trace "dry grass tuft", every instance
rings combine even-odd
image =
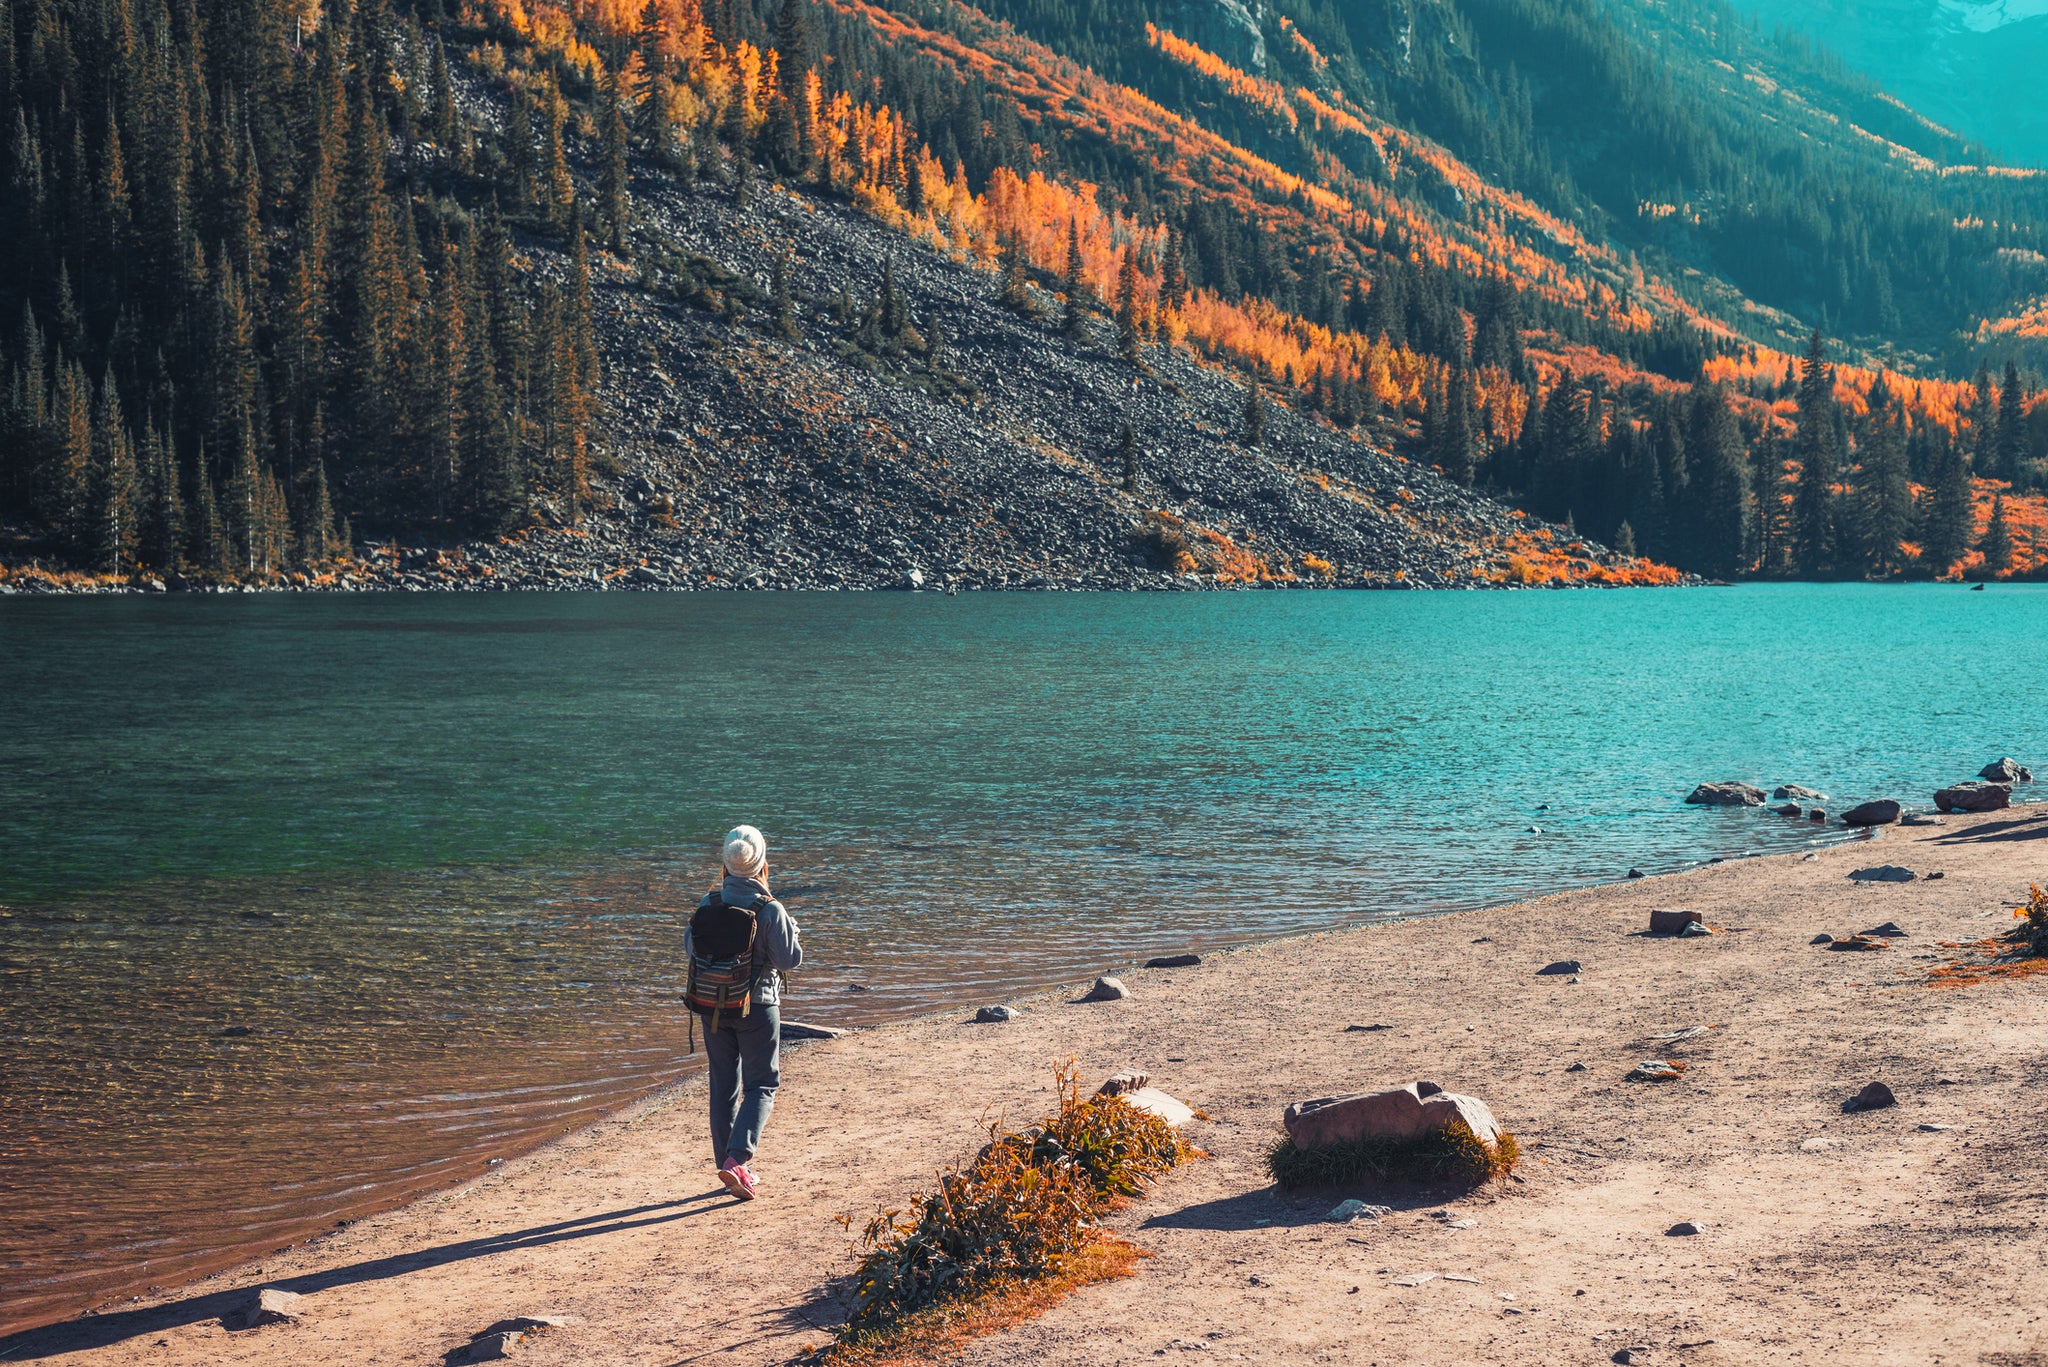
[[[1929,986],[1949,988],[1965,987],[1992,981],[2008,981],[2048,975],[2048,894],[2038,885],[2030,885],[2028,904],[2016,909],[2013,915],[2025,923],[2002,935],[1987,938],[1966,946],[1943,942],[1941,947],[1961,951],[1927,972]]]
[[[1129,1270],[1110,1272],[1098,1221],[1172,1167],[1197,1154],[1159,1118],[1119,1097],[1082,1097],[1071,1059],[1057,1070],[1058,1113],[1016,1133],[991,1124],[989,1142],[971,1163],[941,1173],[932,1191],[914,1193],[904,1209],[886,1209],[869,1220],[860,1237],[867,1251],[853,1277],[853,1301],[847,1322],[825,1359],[833,1363],[883,1361],[908,1353],[910,1338],[979,1321],[1001,1304],[1031,1304],[1047,1293],[1046,1305],[1075,1287]]]
[[[1297,1149],[1290,1138],[1283,1138],[1267,1156],[1268,1171],[1282,1188],[1339,1186],[1364,1181],[1458,1182],[1474,1186],[1507,1179],[1520,1160],[1520,1144],[1513,1135],[1503,1132],[1498,1145],[1489,1149],[1463,1122],[1455,1122],[1443,1130],[1421,1139],[1400,1141],[1351,1141],[1305,1150]]]
[[[966,1299],[943,1302],[903,1316],[885,1329],[849,1332],[825,1351],[820,1360],[832,1367],[915,1367],[956,1357],[972,1340],[1009,1329],[1042,1314],[1080,1288],[1135,1275],[1139,1260],[1153,1255],[1120,1238],[1099,1231],[1050,1275],[1030,1280],[1010,1278],[992,1284],[982,1294]]]

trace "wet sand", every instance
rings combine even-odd
[[[193,1364],[436,1363],[496,1319],[553,1312],[577,1323],[528,1342],[520,1358],[538,1364],[778,1363],[826,1340],[852,1256],[836,1215],[864,1216],[976,1146],[985,1114],[1026,1121],[1050,1106],[1052,1063],[1074,1054],[1089,1081],[1132,1065],[1209,1115],[1192,1135],[1210,1153],[1115,1219],[1122,1232],[1152,1254],[1133,1279],[1083,1291],[1037,1321],[973,1345],[968,1363],[1132,1364],[1187,1353],[1254,1362],[1605,1363],[1624,1347],[1649,1363],[2048,1363],[2048,1106],[2048,975],[1939,988],[1927,976],[1963,945],[2007,930],[2030,881],[2048,881],[2048,807],[1906,829],[1816,853],[1740,861],[1477,912],[1281,941],[1209,956],[1198,969],[1125,971],[1132,1000],[1081,1006],[1078,989],[1023,999],[1016,1023],[975,1027],[961,1011],[792,1048],[762,1162],[763,1200],[739,1207],[711,1179],[699,1083],[685,1083],[469,1183],[225,1274],[0,1344],[0,1361]],[[1460,1197],[1409,1190],[1278,1193],[1260,1167],[1287,1100],[1428,1078],[1486,1099],[1530,1148],[1518,1182]],[[305,1293],[300,1322],[230,1333],[219,1320],[244,1289],[267,1284]],[[1727,933],[1687,940],[1642,935],[1652,907],[1696,907]],[[1838,954],[1807,942],[1891,921],[1909,933],[1886,951]],[[1381,1220],[1337,1227],[1321,1217],[1349,1194],[1396,1207]],[[1896,1090],[1897,1107],[1845,1115],[1840,1103],[1871,1079]],[[1660,1056],[1690,1065],[1674,1084],[1624,1081],[1637,1061]],[[1945,875],[1901,884],[1854,882],[1849,872],[1882,863]],[[1536,970],[1563,958],[1583,962],[1577,983]],[[1675,1045],[1656,1039],[1696,1025],[1710,1029]]]

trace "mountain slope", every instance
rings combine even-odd
[[[1868,73],[1915,109],[2020,164],[2037,167],[2048,164],[2048,109],[2038,97],[2039,73],[2048,66],[2048,8],[2021,0],[1885,0],[1844,4],[1841,0],[1748,0],[1742,8],[1755,14],[1766,30],[1784,29],[1825,46],[1853,68]]]

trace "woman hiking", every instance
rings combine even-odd
[[[689,965],[685,1002],[703,1021],[709,1069],[709,1112],[712,1146],[720,1180],[742,1202],[756,1198],[757,1178],[750,1168],[779,1085],[779,973],[802,964],[798,927],[770,890],[765,839],[756,827],[741,824],[726,834],[722,851],[723,883],[704,897],[691,919],[683,942]]]

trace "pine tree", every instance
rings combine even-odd
[[[1474,476],[1473,395],[1470,371],[1460,366],[1452,368],[1442,392],[1442,412],[1434,424],[1436,444],[1430,455],[1446,477],[1460,484],[1471,485]]]
[[[1022,248],[1014,237],[1005,235],[1001,247],[1002,284],[999,300],[1004,306],[1026,317],[1036,316],[1038,310],[1029,293]]]
[[[1070,218],[1066,255],[1061,284],[1066,300],[1061,332],[1070,338],[1085,344],[1088,339],[1086,316],[1089,290],[1078,235],[1078,218]]]
[[[786,340],[793,342],[801,340],[802,333],[796,317],[789,282],[788,257],[786,252],[774,258],[771,284],[775,309],[774,331]]]
[[[1127,421],[1121,424],[1118,441],[1118,452],[1121,469],[1121,489],[1128,494],[1139,493],[1141,475],[1136,438],[1131,424]]]
[[[1694,388],[1685,446],[1692,476],[1692,518],[1696,521],[1698,538],[1697,563],[1704,572],[1723,578],[1734,578],[1750,570],[1754,551],[1751,535],[1754,519],[1746,453],[1725,386],[1707,383]]]
[[[1254,379],[1248,383],[1242,419],[1244,444],[1255,447],[1261,445],[1264,439],[1266,424],[1266,410],[1263,392],[1258,381]]]
[[[1612,548],[1616,554],[1633,559],[1638,553],[1634,531],[1629,521],[1624,519],[1618,526],[1614,534]]]
[[[576,200],[574,183],[568,166],[564,133],[567,114],[566,102],[554,85],[543,86],[542,97],[546,105],[546,123],[541,165],[546,221],[549,230],[559,234],[566,231]]]
[[[1933,485],[1928,497],[1922,536],[1922,566],[1936,577],[1944,576],[1969,549],[1974,529],[1972,484],[1966,457],[1959,445],[1945,444],[1938,454]]]
[[[108,375],[101,383],[97,408],[92,420],[92,452],[87,501],[92,533],[89,550],[94,565],[106,574],[120,575],[132,568],[138,539],[138,486],[131,440],[112,376]]]
[[[91,416],[91,387],[80,364],[64,360],[60,354],[50,416],[54,429],[55,443],[45,496],[44,522],[61,533],[74,554],[89,561],[98,548],[99,536],[90,501],[93,457],[93,436]]]
[[[1119,269],[1116,311],[1120,353],[1125,360],[1133,364],[1141,364],[1141,338],[1137,309],[1138,275],[1135,246],[1127,246]]]
[[[907,323],[907,314],[895,276],[893,255],[885,259],[879,299],[879,323],[881,339],[886,349],[900,345]]]
[[[1177,226],[1168,230],[1165,258],[1162,265],[1161,300],[1166,308],[1178,312],[1185,304],[1188,291],[1188,282],[1184,266],[1181,234]]]
[[[2002,577],[2012,569],[2014,555],[2014,546],[2006,513],[2004,493],[1995,494],[1988,524],[1977,545],[1983,556],[1982,573],[1987,578]]]
[[[628,143],[619,72],[613,70],[606,77],[603,148],[601,158],[600,196],[607,235],[606,246],[615,254],[623,254],[630,213]]]
[[[1999,410],[1994,477],[2010,481],[2018,481],[2027,442],[2025,393],[2015,362],[2008,358],[1999,395]]]
[[[1869,396],[1870,430],[1862,448],[1862,476],[1859,482],[1865,555],[1864,570],[1871,577],[1886,578],[1900,573],[1906,566],[1901,544],[1912,535],[1914,512],[1903,439],[1903,407],[1880,375]]]
[[[1836,453],[1834,437],[1833,367],[1827,362],[1825,343],[1816,327],[1804,360],[1799,396],[1799,418],[1796,450],[1801,469],[1793,507],[1792,549],[1795,565],[1802,577],[1815,578],[1833,570],[1837,546],[1835,497]]]
[[[166,574],[176,572],[182,559],[186,535],[186,519],[178,469],[169,444],[155,426],[146,429],[139,463],[144,477],[143,509],[139,520],[137,552],[140,562]]]

